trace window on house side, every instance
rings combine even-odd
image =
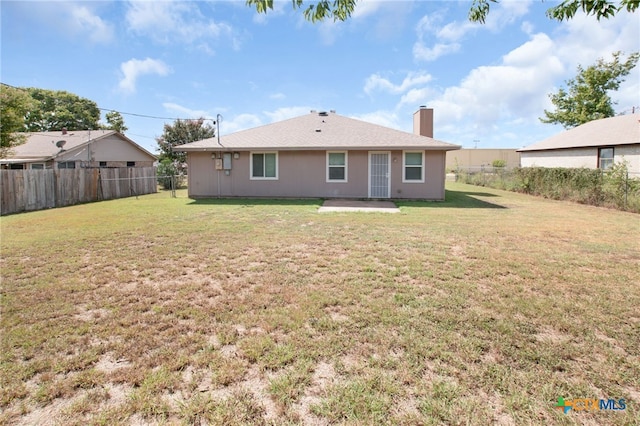
[[[128,166],[126,167],[135,167],[135,161],[127,161],[126,165]]]
[[[276,180],[278,176],[277,153],[252,153],[251,158],[251,179],[269,179]]]
[[[598,152],[599,164],[599,169],[606,170],[612,167],[614,163],[614,150],[613,146],[608,148],[600,148]]]
[[[100,161],[99,163],[99,167],[103,168],[107,167],[107,162],[105,161]]]
[[[347,152],[327,152],[327,182],[347,182]]]
[[[424,152],[404,152],[403,161],[403,166],[404,170],[403,177],[403,182],[424,182]]]
[[[34,170],[41,170],[45,169],[45,167],[44,163],[32,163],[30,166],[31,169]]]
[[[58,162],[58,169],[75,169],[75,162],[73,161],[68,161],[64,162]]]

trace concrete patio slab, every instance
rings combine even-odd
[[[319,213],[332,212],[368,212],[391,213],[399,213],[400,209],[391,201],[377,201],[361,200],[339,199],[330,199],[325,201],[318,211]]]

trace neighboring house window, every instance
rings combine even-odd
[[[403,159],[403,182],[424,182],[424,152],[404,152]]]
[[[614,163],[614,150],[613,146],[608,148],[600,148],[598,152],[599,162],[599,169],[606,170],[612,167]]]
[[[277,153],[251,153],[251,179],[269,179],[276,180],[278,177],[278,172]]]
[[[9,167],[9,169],[14,170],[20,170],[24,169],[24,165],[22,164],[10,164]]]
[[[105,161],[100,161],[99,163],[99,167],[103,168],[107,167],[107,162]]]
[[[135,167],[135,161],[127,161],[127,167]]]
[[[75,169],[75,162],[73,161],[68,161],[64,162],[58,162],[58,169]]]
[[[347,152],[327,152],[327,182],[347,182]]]
[[[31,169],[34,170],[44,170],[45,168],[45,167],[44,163],[32,163],[30,166]]]

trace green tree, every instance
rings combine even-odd
[[[124,119],[120,113],[116,111],[109,111],[105,116],[108,125],[101,126],[105,129],[118,131],[120,133],[124,134],[128,129],[124,122]]]
[[[215,134],[215,130],[212,124],[206,123],[206,119],[200,117],[199,119],[187,120],[178,119],[172,124],[165,124],[162,136],[156,138],[160,152],[159,159],[161,161],[166,158],[179,164],[184,164],[186,161],[186,154],[182,152],[174,152],[173,147],[184,144],[213,137]]]
[[[27,92],[18,88],[2,85],[0,89],[0,158],[6,157],[12,147],[18,145],[26,140],[26,135],[19,133],[24,130],[25,121],[24,118],[28,111],[31,110],[33,101]]]
[[[25,116],[25,131],[58,131],[64,128],[68,130],[87,130],[99,128],[100,110],[95,102],[68,92],[34,88],[27,88],[26,90],[34,100],[33,107]]]
[[[204,118],[190,120],[184,120],[178,119],[172,124],[165,124],[162,136],[156,138],[160,153],[158,157],[159,162],[158,173],[158,182],[166,189],[170,189],[172,184],[179,188],[183,183],[186,172],[186,154],[183,152],[175,152],[173,148],[179,145],[213,137],[215,134],[215,130],[212,124],[206,123]]]
[[[544,123],[561,124],[566,128],[571,128],[593,120],[614,116],[613,102],[607,92],[618,89],[624,77],[636,66],[639,56],[638,52],[631,54],[624,63],[620,60],[621,52],[615,52],[611,62],[607,62],[600,58],[596,64],[584,69],[579,65],[577,69],[578,72],[576,78],[566,81],[568,91],[561,87],[557,93],[548,95],[555,107],[555,111],[544,111],[545,117],[539,119]]]
[[[548,10],[546,16],[560,21],[573,18],[578,11],[586,14],[595,16],[598,20],[602,18],[609,18],[621,11],[634,12],[640,5],[640,0],[619,0],[617,3],[609,0],[566,0]],[[336,20],[344,21],[351,17],[358,0],[321,0],[316,2],[308,1],[303,13],[305,18],[312,22],[322,21],[329,18]],[[498,3],[498,0],[473,0],[469,13],[469,21],[484,23],[489,13],[491,4]],[[260,13],[266,13],[273,8],[274,0],[246,0],[247,5],[254,7]],[[305,7],[304,0],[291,0],[295,10]]]

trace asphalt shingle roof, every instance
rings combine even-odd
[[[65,134],[61,131],[35,132],[25,134],[27,138],[26,142],[13,148],[11,157],[16,158],[50,158],[55,156],[62,150],[55,144],[59,141],[64,140],[63,149],[66,151],[72,150],[87,143],[89,139],[94,140],[115,133],[115,131],[99,130],[91,131],[69,131]]]
[[[8,158],[28,160],[39,159],[45,160],[55,157],[62,152],[60,147],[55,144],[60,141],[65,141],[61,148],[66,152],[80,149],[91,141],[92,143],[117,133],[113,130],[75,130],[64,133],[60,131],[37,132],[25,133],[27,139],[25,143],[19,145],[12,148]],[[130,142],[143,152],[153,157],[155,156],[122,134],[120,137]]]
[[[520,152],[560,149],[602,146],[609,146],[633,144],[640,144],[640,114],[629,114],[592,121],[560,133],[541,141],[518,150]]]
[[[197,141],[174,148],[181,151],[207,151],[225,149],[252,150],[321,150],[344,149],[407,149],[442,150],[457,150],[460,146],[431,138],[397,130],[331,113],[321,114],[316,111],[305,115],[258,127],[241,131],[220,137],[220,146],[216,137]]]

